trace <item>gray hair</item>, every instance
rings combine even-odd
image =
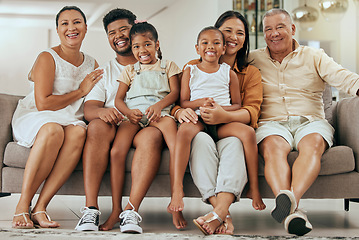
[[[278,8],[274,8],[266,12],[263,16],[263,20],[266,18],[264,17],[272,16],[280,14],[284,14],[288,20],[289,20],[292,25],[293,23],[293,21],[291,16],[286,10]]]

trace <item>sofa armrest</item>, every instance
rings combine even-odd
[[[337,135],[338,145],[342,145],[349,146],[353,150],[356,163],[355,162],[355,167],[356,171],[359,171],[359,97],[355,97],[349,98],[339,101],[336,107],[337,132],[336,137]]]
[[[17,105],[19,99],[24,98],[21,96],[2,94],[0,92],[0,162],[1,160],[0,167],[0,192],[1,190],[1,176],[4,158],[4,154],[5,148],[8,143],[9,142],[13,140],[12,135],[11,123],[12,117]]]

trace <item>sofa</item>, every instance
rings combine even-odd
[[[335,102],[332,101],[331,90],[327,85],[323,99],[327,121],[328,120],[336,130],[335,135],[335,146],[329,149],[323,154],[322,161],[322,165],[319,176],[311,187],[302,198],[327,199],[345,199],[345,209],[349,211],[349,200],[356,201],[359,197],[359,97],[354,97]],[[11,122],[12,116],[16,108],[18,100],[24,96],[19,96],[4,94],[0,94],[0,158],[1,162],[0,169],[0,193],[2,196],[21,192],[22,180],[25,166],[30,150],[15,143],[12,136]],[[170,197],[169,158],[169,152],[166,147],[162,153],[162,157],[159,171],[146,196],[149,197]],[[70,177],[57,194],[62,195],[84,195],[82,160],[78,165]],[[275,198],[264,177],[264,162],[261,156],[259,156],[259,186],[261,194],[263,198]],[[184,180],[184,192],[187,197],[201,197],[191,178],[189,170],[187,171]],[[127,157],[124,193],[125,197],[129,195],[131,183],[131,165],[134,149],[131,149]],[[99,196],[111,196],[110,175],[108,168],[102,181]],[[292,151],[288,156],[288,161],[291,166],[299,152]],[[245,198],[245,190],[241,196]]]

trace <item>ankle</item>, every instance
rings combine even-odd
[[[228,213],[228,209],[218,208],[219,207],[213,209],[213,210],[223,221],[225,220]]]
[[[88,209],[98,210],[100,209],[96,206],[87,206]]]

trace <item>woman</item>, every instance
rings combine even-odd
[[[218,233],[233,234],[234,228],[228,209],[232,203],[239,200],[240,196],[247,181],[246,167],[244,159],[244,154],[241,142],[236,138],[229,138],[223,139],[215,143],[208,135],[202,132],[197,135],[192,143],[192,148],[190,166],[193,179],[195,183],[202,195],[203,201],[212,205],[213,209],[209,214],[199,217],[194,220],[195,224],[206,234]],[[227,11],[220,16],[216,22],[215,27],[219,28],[225,36],[226,44],[226,52],[220,59],[221,63],[225,62],[233,68],[239,80],[242,104],[242,108],[236,111],[226,111],[216,103],[213,107],[205,107],[201,108],[201,117],[208,124],[216,124],[227,123],[235,121],[252,126],[253,128],[257,127],[257,122],[259,115],[260,107],[262,100],[262,93],[261,76],[259,70],[248,63],[247,58],[249,51],[249,33],[247,23],[245,19],[240,13],[233,11]],[[174,115],[181,122],[197,122],[197,116],[192,109],[174,109]],[[250,191],[247,195],[253,199],[253,207],[257,210],[263,210],[265,206],[259,194],[254,194]],[[173,221],[183,225],[185,221],[181,215]],[[256,177],[249,180],[258,185],[258,178]],[[193,60],[187,64],[198,64],[200,60]],[[252,164],[258,165],[258,162],[253,162]]]
[[[86,124],[82,121],[83,113],[82,109],[83,99],[101,77],[102,70],[93,70],[99,66],[95,59],[79,51],[87,30],[85,14],[77,7],[71,6],[60,10],[56,17],[56,28],[61,44],[39,54],[29,75],[33,91],[19,102],[12,121],[14,139],[20,145],[31,148],[24,172],[21,196],[17,205],[12,224],[12,228],[33,228],[35,224],[45,227],[59,227],[58,223],[51,220],[46,212],[46,208],[52,198],[69,177],[79,161],[86,135]],[[31,200],[43,181],[45,182],[31,214],[29,212]]]

